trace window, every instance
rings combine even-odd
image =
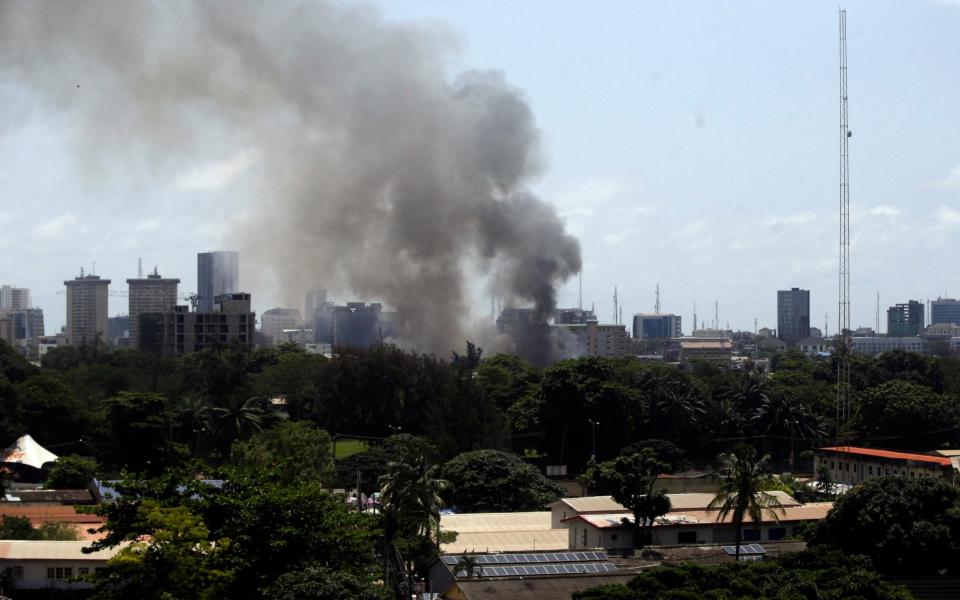
[[[618,539],[618,534],[614,533],[613,532],[610,536],[610,540],[613,541],[617,541]]]
[[[831,460],[830,463],[830,467],[832,470],[835,469],[835,461]]]
[[[768,539],[772,541],[781,540],[786,537],[786,528],[782,527],[773,527],[768,530]]]
[[[678,544],[695,544],[697,541],[697,531],[679,531],[678,534]]]
[[[78,570],[78,574],[81,575],[85,575],[89,574],[89,568],[87,567],[79,567]]]
[[[868,473],[869,475],[873,475],[873,470],[872,466],[868,466]]]
[[[47,578],[50,579],[55,579],[55,569],[52,567],[47,567]]]
[[[72,569],[72,567],[64,567],[63,570],[63,574],[64,578],[69,578],[73,576]]]
[[[761,531],[758,529],[744,529],[743,534],[743,541],[759,541],[761,538]]]

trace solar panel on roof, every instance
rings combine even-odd
[[[458,557],[454,556],[443,556],[442,559],[445,564],[450,565],[456,565],[459,560]]]

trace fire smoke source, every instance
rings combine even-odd
[[[456,39],[438,28],[385,22],[374,10],[328,2],[207,2],[87,1],[80,3],[11,0],[0,4],[0,77],[39,93],[45,105],[74,116],[98,146],[80,148],[81,156],[113,152],[117,157],[140,156],[161,164],[172,156],[198,159],[209,141],[254,155],[255,201],[248,224],[231,223],[231,241],[243,249],[245,260],[263,264],[292,298],[308,287],[339,289],[398,308],[408,337],[422,350],[445,353],[462,345],[469,311],[468,278],[479,272],[488,278],[495,294],[508,301],[532,303],[544,318],[555,306],[555,286],[580,270],[580,248],[551,207],[528,192],[527,183],[539,170],[538,133],[528,103],[496,72],[447,73]],[[85,92],[70,94],[79,77]]]

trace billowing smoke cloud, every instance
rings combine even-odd
[[[447,73],[456,39],[438,28],[385,22],[373,9],[322,2],[52,2],[11,0],[0,4],[0,76],[39,91],[47,103],[77,117],[84,128],[97,131],[98,147],[80,147],[81,158],[103,154],[140,156],[161,164],[177,157],[197,160],[210,141],[255,156],[256,203],[246,224],[231,224],[232,241],[242,249],[245,262],[260,261],[295,302],[305,288],[322,287],[384,302],[400,310],[408,337],[422,349],[444,353],[463,344],[474,273],[488,278],[493,292],[507,303],[532,303],[544,318],[555,308],[555,285],[580,270],[580,249],[552,208],[525,189],[539,168],[538,134],[528,103],[496,72]]]

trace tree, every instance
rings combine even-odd
[[[779,521],[778,509],[783,514],[783,509],[776,497],[764,491],[770,485],[768,472],[769,456],[765,455],[758,460],[754,449],[749,446],[742,446],[733,452],[719,456],[720,466],[717,475],[721,485],[715,497],[708,505],[708,510],[719,510],[718,520],[722,520],[731,515],[735,530],[736,560],[739,561],[743,522],[745,517],[749,517],[753,522],[759,524],[763,519],[763,514],[766,510],[775,520]]]
[[[116,465],[136,471],[149,470],[157,474],[166,466],[182,462],[186,450],[173,443],[172,432],[177,422],[176,414],[165,396],[155,393],[135,393],[123,392],[104,403],[106,434],[103,444],[108,448],[107,455]]]
[[[69,541],[76,541],[79,537],[78,531],[72,526],[68,524],[55,522],[45,522],[35,529],[28,518],[8,515],[0,515],[0,539],[15,540]]]
[[[954,486],[940,478],[884,477],[867,481],[840,497],[825,519],[818,523],[810,537],[810,545],[832,547],[852,555],[867,556],[876,570],[887,576],[930,575],[946,570],[955,575],[960,561],[960,494]]]
[[[302,569],[285,573],[279,576],[276,581],[263,591],[261,598],[272,600],[387,600],[390,596],[384,587],[377,585],[367,577],[360,577],[350,572],[336,571],[319,562],[308,565]]]
[[[497,450],[479,450],[460,454],[443,465],[442,477],[450,482],[450,488],[447,495],[452,505],[462,512],[508,512],[542,510],[546,505],[562,496],[563,489],[548,479],[537,469],[514,454]]]
[[[725,600],[739,598],[757,600],[793,600],[806,599],[829,600],[865,599],[876,600],[913,600],[913,596],[905,589],[882,580],[879,575],[862,562],[835,552],[825,554],[808,551],[785,555],[780,560],[703,566],[693,564],[645,569],[625,585],[611,585],[575,592],[572,597],[576,600]]]
[[[230,454],[230,448],[234,441],[246,439],[255,432],[262,431],[262,420],[264,412],[261,406],[261,399],[254,397],[244,399],[234,396],[228,399],[225,405],[214,406],[211,410],[215,433],[221,444],[221,453],[224,458],[228,458]]]
[[[47,489],[86,489],[98,472],[98,465],[94,459],[73,455],[66,455],[58,458],[50,469],[44,484]]]
[[[137,506],[137,517],[148,537],[140,539],[121,549],[108,563],[108,568],[94,576],[96,591],[94,598],[105,600],[128,598],[160,599],[182,598],[212,599],[221,597],[227,584],[232,577],[229,571],[219,568],[218,564],[227,548],[227,543],[214,543],[208,529],[201,518],[185,506],[164,507],[152,500],[146,500]]]
[[[602,464],[596,472],[598,483],[609,490],[614,500],[630,510],[633,516],[634,547],[640,547],[649,543],[652,537],[652,528],[656,519],[669,512],[671,507],[669,499],[662,490],[658,491],[654,489],[658,475],[669,470],[670,464],[660,460],[651,448],[647,447],[639,451],[621,455],[613,461]]]
[[[291,482],[299,480],[315,481],[330,487],[335,473],[330,435],[306,421],[285,421],[278,424],[272,428],[257,434],[249,440],[235,442],[231,451],[231,456],[234,463],[239,465],[264,469],[275,469],[282,481]]]

